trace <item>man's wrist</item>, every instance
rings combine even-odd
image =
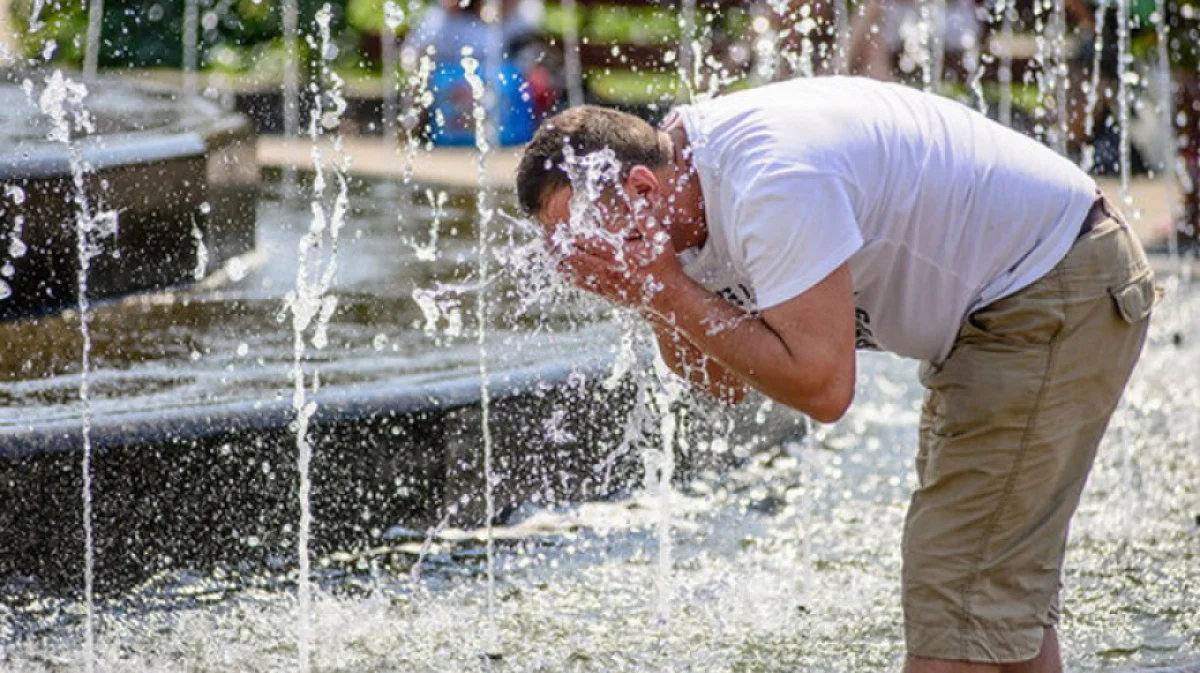
[[[677,329],[676,317],[675,315],[677,303],[680,299],[681,293],[692,280],[680,271],[658,281],[658,285],[648,297],[642,310],[649,316],[653,316],[655,320],[668,326],[673,329]]]

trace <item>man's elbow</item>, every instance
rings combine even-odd
[[[853,390],[852,387],[848,394],[840,393],[836,395],[825,395],[807,411],[809,416],[820,423],[833,423],[841,419],[848,409],[853,399]]]
[[[824,386],[814,393],[801,398],[786,401],[789,405],[821,423],[834,423],[843,417],[853,401],[854,393],[854,386],[851,380],[850,384],[838,383]]]

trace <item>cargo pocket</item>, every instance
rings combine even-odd
[[[1109,289],[1118,311],[1121,316],[1127,323],[1135,324],[1147,319],[1161,295],[1161,289],[1155,284],[1153,273],[1147,270],[1132,281]]]

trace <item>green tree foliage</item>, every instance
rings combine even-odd
[[[202,67],[239,71],[269,67],[275,52],[282,52],[282,3],[278,0],[199,0],[199,58]],[[102,24],[102,47],[99,59],[101,67],[181,67],[183,56],[183,31],[185,0],[105,0]],[[84,0],[49,0],[32,23],[33,0],[15,0],[11,6],[12,19],[22,34],[22,48],[27,58],[77,66],[82,63],[87,23],[87,9]],[[339,36],[339,44],[347,44],[351,53],[359,36],[345,21],[345,0],[332,0],[334,11],[333,31]],[[317,10],[329,0],[298,0],[300,27],[310,30]]]

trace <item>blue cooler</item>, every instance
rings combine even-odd
[[[431,137],[435,145],[452,146],[475,146],[474,102],[471,87],[465,76],[465,71],[460,63],[447,62],[439,65],[431,78],[430,89],[433,96],[430,118]],[[532,96],[528,95],[525,78],[513,63],[506,61],[500,66],[495,112],[499,126],[499,141],[501,145],[521,144],[531,139],[536,128]],[[485,86],[491,87],[497,84],[488,81],[485,65],[478,72],[483,77]]]

